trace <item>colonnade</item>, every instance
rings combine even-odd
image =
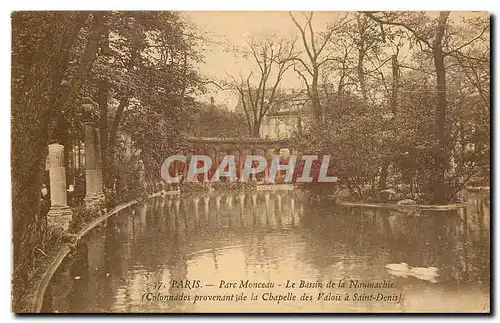
[[[264,171],[251,175],[250,180],[265,184],[270,183],[269,169],[274,155],[279,155],[282,160],[287,160],[290,155],[298,155],[297,151],[288,140],[271,140],[254,138],[246,139],[194,138],[188,138],[189,148],[179,154],[187,156],[187,165],[193,155],[209,155],[213,161],[210,171],[200,174],[199,181],[208,182],[222,160],[227,155],[234,155],[238,181],[246,181],[242,177],[246,156],[251,155],[257,155],[264,156],[267,161],[267,166]],[[49,152],[46,168],[49,170],[51,205],[48,215],[48,226],[57,227],[67,230],[72,217],[72,212],[67,203],[67,188],[64,158],[64,146],[57,143],[49,145]],[[93,122],[84,123],[85,131],[85,177],[86,193],[84,201],[87,208],[103,206],[105,198],[103,190],[102,167],[100,132]],[[188,168],[174,162],[174,176],[178,175]],[[144,177],[143,170],[140,175]]]
[[[66,173],[64,159],[64,146],[57,143],[53,143],[48,146],[48,155],[46,163],[46,168],[49,172],[50,190],[50,197],[51,205],[47,215],[47,223],[49,227],[55,227],[67,230],[72,219],[73,213],[68,205],[67,199],[68,189],[66,178]],[[101,207],[104,204],[105,198],[103,190],[102,169],[101,149],[99,128],[98,130],[93,122],[87,122],[84,124],[85,130],[85,161],[86,193],[84,201],[87,208]]]
[[[238,181],[242,182],[246,181],[242,176],[246,158],[250,155],[257,155],[266,157],[266,166],[263,172],[255,174],[251,174],[250,180],[266,184],[270,184],[269,170],[274,155],[279,155],[281,160],[288,160],[291,155],[298,156],[298,150],[286,140],[251,139],[243,140],[212,138],[189,138],[190,147],[179,153],[181,155],[185,155],[187,158],[186,164],[189,165],[193,155],[205,155],[210,157],[212,161],[211,170],[200,175],[199,181],[208,182],[226,155],[231,155],[235,156],[235,163]],[[182,173],[182,169],[186,169],[177,162],[174,166],[174,177]]]

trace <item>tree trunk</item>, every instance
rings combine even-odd
[[[107,156],[107,167],[106,173],[107,175],[105,179],[106,182],[111,188],[112,186],[115,163],[116,143],[119,126],[124,110],[128,105],[129,101],[128,97],[123,97],[120,101],[119,105],[116,112],[110,129],[109,135],[108,148],[106,152]]]
[[[102,164],[104,183],[107,187],[109,183],[108,169],[109,171],[108,160],[108,99],[110,87],[109,81],[106,78],[98,81],[98,89],[96,95],[96,101],[99,106],[99,124],[101,151]]]
[[[323,122],[323,115],[320,102],[319,95],[318,86],[319,70],[316,64],[313,64],[313,72],[311,86],[311,98],[313,111],[315,118],[317,122]]]
[[[260,136],[260,131],[262,119],[258,119],[254,121],[253,126],[252,133],[250,135],[255,138],[261,137]]]
[[[396,55],[393,55],[392,60],[392,90],[390,103],[391,105],[391,111],[394,118],[397,111],[397,103],[399,76],[399,69]],[[386,156],[384,162],[382,163],[382,167],[380,175],[379,184],[379,190],[387,189],[387,183],[388,171],[390,164],[389,157]]]
[[[364,48],[360,48],[358,51],[358,63],[357,70],[360,87],[361,92],[363,99],[363,101],[366,105],[367,101],[367,95],[366,84],[364,68],[364,59],[365,55]]]
[[[447,104],[446,95],[446,72],[442,44],[449,12],[440,12],[439,20],[437,30],[436,37],[433,44],[433,54],[436,73],[437,104],[436,107],[436,136],[437,144],[435,158],[434,192],[434,199],[433,203],[438,204],[442,204],[446,203],[445,173],[447,166],[447,146],[446,123]]]

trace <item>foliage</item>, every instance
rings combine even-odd
[[[297,134],[297,141],[302,152],[331,154],[335,174],[340,178],[339,189],[347,187],[355,198],[372,199],[377,197],[377,191],[384,186],[386,177],[389,185],[421,203],[448,203],[456,200],[457,193],[471,182],[489,182],[489,92],[485,90],[489,85],[489,22],[484,16],[456,19],[443,12],[434,17],[427,13],[396,13],[350,14],[351,17],[333,25],[338,27],[335,32],[342,37],[331,46],[336,51],[327,52],[324,59],[329,61],[325,67],[330,73],[323,78],[321,106],[325,107],[325,124],[317,123],[305,131]],[[405,57],[412,57],[412,64],[403,63],[403,49]]]
[[[72,144],[83,141],[83,122],[94,121],[99,129],[104,168],[105,190],[112,202],[115,192],[122,199],[143,196],[143,189],[133,181],[119,184],[119,190],[114,191],[115,181],[134,174],[133,166],[127,164],[135,157],[130,151],[137,151],[144,162],[147,178],[153,178],[165,156],[181,146],[180,135],[194,104],[193,94],[202,88],[193,64],[201,59],[194,49],[194,39],[190,25],[178,12],[90,12],[86,11],[68,12],[48,12],[15,12],[12,18],[12,149],[14,265],[14,290],[20,293],[29,282],[34,249],[43,238],[30,229],[40,218],[40,189],[48,143],[59,142],[65,146],[66,158]],[[115,161],[118,152],[121,158]],[[69,159],[65,158],[66,167]]]
[[[80,230],[87,224],[102,214],[98,209],[89,209],[82,205],[74,209],[73,210],[72,220],[70,223],[68,232],[72,233],[76,233]]]
[[[189,134],[196,137],[240,138],[248,136],[248,132],[245,119],[242,115],[233,111],[230,111],[225,107],[200,103],[197,106],[189,124]]]
[[[204,183],[200,182],[201,183],[196,183],[192,182],[194,183],[182,183],[180,187],[181,192],[183,193],[202,192],[208,192],[209,188],[209,186]]]

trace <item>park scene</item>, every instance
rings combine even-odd
[[[363,313],[398,312],[490,313],[490,15],[485,12],[422,11],[332,12],[29,11],[12,13],[11,134],[12,220],[12,312],[21,313],[322,312]],[[236,288],[233,295],[220,285]]]

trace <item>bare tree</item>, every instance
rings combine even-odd
[[[253,137],[258,137],[263,119],[271,109],[278,93],[278,88],[286,71],[293,65],[292,58],[294,55],[294,42],[283,39],[277,39],[269,37],[261,40],[250,39],[247,50],[244,52],[257,64],[257,71],[251,71],[245,79],[242,75],[239,80],[230,75],[233,88],[237,90],[244,112],[247,124],[249,135]]]
[[[334,59],[322,54],[325,53],[325,48],[330,41],[335,31],[340,28],[347,15],[342,18],[339,22],[333,25],[329,26],[328,31],[316,35],[312,25],[313,11],[306,16],[306,23],[302,26],[290,12],[289,14],[300,33],[302,43],[304,47],[308,62],[297,56],[292,59],[302,65],[302,70],[297,68],[294,64],[294,69],[305,83],[308,95],[312,103],[313,113],[316,121],[324,122],[324,117],[325,111],[321,104],[318,81],[320,76],[320,70],[325,63]]]

